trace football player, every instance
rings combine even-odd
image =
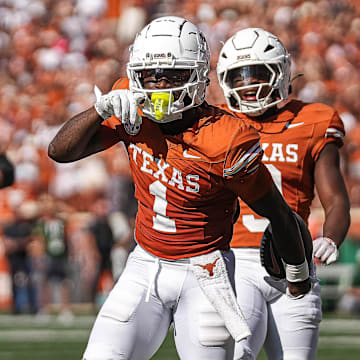
[[[253,126],[259,131],[264,154],[262,159],[271,174],[279,190],[292,208],[307,223],[315,186],[325,213],[322,236],[313,241],[313,254],[321,263],[330,264],[337,260],[339,247],[344,240],[350,222],[349,201],[341,172],[339,168],[339,147],[343,145],[344,130],[343,123],[334,109],[321,103],[308,104],[294,99],[287,101],[291,88],[290,55],[276,36],[260,28],[250,28],[239,31],[226,41],[219,55],[217,70],[218,79],[224,93],[226,105],[221,106]],[[272,279],[261,265],[259,249],[263,234],[269,221],[255,214],[247,204],[240,200],[241,213],[235,225],[231,246],[234,250],[236,261],[236,286],[239,304],[250,327],[252,334],[246,341],[236,344],[235,357],[250,349],[253,355],[248,358],[255,359],[264,344],[268,359],[316,359],[319,323],[322,317],[319,285],[313,269],[312,274],[313,288],[304,298],[294,301],[286,296],[283,281]]]
[[[275,240],[285,264],[289,295],[295,298],[303,296],[309,291],[311,284],[301,236],[294,213],[283,199],[261,159],[262,152],[257,131],[242,120],[204,102],[208,79],[210,54],[205,38],[196,26],[180,17],[162,17],[153,21],[139,33],[130,49],[130,57],[127,67],[128,78],[123,78],[116,82],[112,91],[103,96],[98,88],[96,105],[66,121],[49,146],[49,156],[59,162],[75,161],[103,150],[121,141],[125,144],[136,189],[135,195],[139,204],[134,236],[138,245],[130,255],[125,269],[97,316],[84,356],[84,360],[149,359],[157,351],[167,334],[171,323],[174,323],[176,348],[181,359],[233,359],[234,341],[240,341],[249,335],[247,324],[243,320],[233,289],[234,259],[230,247],[233,225],[239,196],[260,215],[270,219]]]

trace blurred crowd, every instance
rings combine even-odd
[[[306,102],[322,102],[335,107],[339,112],[347,131],[346,142],[342,150],[342,165],[353,207],[360,205],[360,0],[329,0],[309,1],[287,0],[43,0],[0,0],[0,152],[6,152],[16,167],[16,184],[0,192],[0,218],[2,233],[0,244],[0,274],[11,267],[11,262],[17,253],[24,264],[12,277],[20,296],[15,312],[23,310],[22,305],[26,304],[28,311],[38,312],[57,299],[65,309],[70,302],[101,302],[101,298],[120,274],[128,253],[133,246],[131,238],[136,207],[126,153],[120,144],[98,155],[70,164],[56,164],[47,157],[47,146],[61,125],[73,115],[91,106],[95,100],[93,89],[95,84],[104,92],[108,92],[117,78],[125,76],[129,45],[138,31],[153,18],[164,15],[180,15],[198,25],[207,37],[212,53],[211,81],[207,94],[207,100],[212,103],[223,103],[223,95],[216,78],[216,65],[218,53],[224,41],[238,30],[247,27],[261,27],[277,35],[292,55],[292,75],[305,74],[293,81],[293,94]],[[5,288],[10,286],[0,275],[0,306],[6,306]],[[360,223],[355,220],[349,234],[355,239],[360,239]],[[48,289],[49,282],[60,289]]]

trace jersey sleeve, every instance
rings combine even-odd
[[[223,176],[226,186],[229,188],[247,203],[251,203],[259,199],[269,191],[273,183],[271,176],[261,160],[263,153],[260,143],[260,137],[256,130],[247,124],[246,126],[241,127],[233,139],[225,158],[223,172]]]
[[[342,121],[337,112],[334,110],[330,119],[325,125],[321,122],[317,123],[315,127],[314,133],[314,137],[319,139],[315,145],[312,150],[312,157],[316,160],[318,159],[319,155],[325,146],[330,143],[334,143],[336,145],[340,148],[343,144],[343,141],[345,134],[344,126]]]
[[[112,88],[112,90],[118,90],[125,89],[129,89],[129,79],[127,78],[119,78],[114,84]]]

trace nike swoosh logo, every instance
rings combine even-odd
[[[189,154],[188,151],[189,150],[184,150],[183,153],[184,158],[199,159],[201,159],[201,157]]]
[[[303,122],[299,122],[301,123],[289,124],[287,128],[291,128],[303,125],[305,123]]]

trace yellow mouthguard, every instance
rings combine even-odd
[[[168,112],[168,107],[170,98],[170,94],[165,92],[162,92],[158,93],[152,93],[151,100],[154,106],[155,116],[156,120],[161,120],[164,116],[164,114]],[[171,99],[172,103],[174,101],[174,97],[172,94]]]

